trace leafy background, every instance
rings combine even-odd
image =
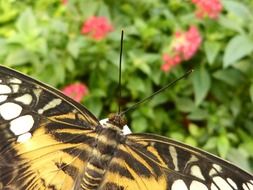
[[[223,10],[217,19],[204,18],[200,19],[195,16],[195,5],[189,0],[172,0],[168,1],[160,0],[119,1],[105,0],[71,0],[67,1],[53,0],[22,0],[0,0],[0,60],[2,64],[11,67],[56,87],[60,89],[77,81],[81,82],[87,86],[89,92],[81,102],[99,118],[105,118],[109,113],[117,111],[118,102],[125,109],[179,77],[190,68],[195,70],[191,76],[179,82],[154,98],[150,101],[143,104],[136,109],[127,113],[128,124],[134,132],[148,132],[160,134],[212,152],[237,164],[249,171],[253,172],[253,81],[253,2],[249,0],[222,0]],[[191,25],[197,26],[201,34],[202,42],[199,50],[192,58],[177,65],[167,73],[160,69],[163,62],[162,55],[168,48],[173,38],[173,34],[178,30],[186,30]],[[88,35],[83,35],[80,31],[84,22],[91,16],[105,16],[113,26],[114,30],[101,40],[94,40]],[[121,28],[125,30],[123,65],[122,76],[122,98],[118,100],[118,66]]]

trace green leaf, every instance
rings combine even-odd
[[[25,39],[27,40],[22,42],[22,43],[27,50],[29,51],[33,51],[39,53],[37,54],[42,54],[44,56],[48,56],[49,52],[48,53],[48,48],[47,43],[45,38],[36,38],[32,39]]]
[[[54,77],[50,77],[48,76],[53,76],[55,75],[53,66],[49,64],[45,65],[47,64],[43,64],[40,66],[40,70],[36,69],[33,73],[31,73],[32,76],[36,78],[36,79],[52,86],[56,86],[57,82],[57,79]]]
[[[142,56],[140,56],[140,54],[135,55],[136,57],[134,62],[135,66],[141,70],[149,76],[151,77],[152,76],[154,71],[152,70],[151,69],[150,65],[154,63],[155,62],[156,62],[160,59],[160,55],[148,53],[141,52]]]
[[[52,65],[54,70],[54,77],[56,81],[56,85],[58,85],[64,83],[66,77],[66,73],[65,68],[64,66],[59,66],[59,64],[57,64],[57,61],[56,63]]]
[[[220,47],[220,43],[210,41],[207,41],[204,43],[204,47],[207,58],[209,64],[212,65],[217,56],[221,46]]]
[[[1,49],[0,53],[0,57],[4,57],[8,52],[8,47],[5,39],[0,38],[0,51]]]
[[[7,57],[4,64],[8,66],[16,66],[21,65],[26,63],[30,60],[30,56],[29,52],[23,49],[19,49],[21,50],[18,50],[10,52],[10,53]]]
[[[88,110],[94,115],[98,117],[99,116],[101,112],[103,107],[103,102],[100,100],[101,99],[93,96],[87,95],[89,96],[84,97],[83,103],[84,101],[85,105],[85,108],[86,106]]]
[[[253,141],[251,140],[252,141],[248,141],[242,144],[241,147],[241,148],[245,149],[248,154],[249,152],[249,156],[253,156]]]
[[[98,8],[98,15],[102,15],[108,18],[110,18],[110,13],[108,5],[106,4],[102,1],[101,0]]]
[[[68,23],[58,19],[54,19],[54,21],[53,19],[50,25],[51,30],[54,32],[66,34],[68,33]]]
[[[208,138],[208,140],[204,146],[203,147],[204,150],[210,151],[216,148],[217,144],[217,137],[212,137]]]
[[[191,136],[196,137],[200,137],[201,133],[202,135],[200,128],[195,124],[191,123],[188,128],[191,135]]]
[[[228,85],[235,86],[239,85],[239,84],[243,83],[244,79],[244,78],[240,71],[237,70],[232,68],[228,68],[228,69],[219,70],[214,73],[213,76],[215,78],[228,84]]]
[[[168,101],[168,96],[164,93],[160,93],[162,94],[157,94],[156,96],[152,97],[152,98],[149,103],[152,107],[158,106]]]
[[[238,129],[237,132],[238,136],[246,142],[247,141],[248,142],[252,140],[252,136],[250,134],[246,133],[246,131],[241,130],[243,129]]]
[[[140,92],[145,92],[146,90],[147,89],[144,81],[138,77],[132,77],[131,81],[130,79],[127,85],[128,88],[133,96],[136,97],[138,96]]]
[[[147,129],[148,125],[148,124],[147,120],[143,117],[137,117],[139,118],[135,118],[132,122],[132,125],[131,126],[134,132],[138,133],[139,132],[143,132]]]
[[[251,84],[250,87],[249,92],[252,103],[253,101],[253,84]]]
[[[80,49],[82,44],[81,45],[80,40],[76,39],[73,39],[69,41],[67,45],[67,49],[69,53],[74,57],[72,58],[77,58],[79,54]]]
[[[181,133],[179,132],[172,132],[167,135],[168,136],[173,139],[177,141],[182,141],[180,142],[184,141],[185,136]]]
[[[247,75],[251,76],[249,75],[252,75],[253,76],[252,64],[251,59],[244,59],[238,62],[234,65],[233,64],[233,68],[237,69],[238,70],[244,74]]]
[[[232,100],[229,106],[233,116],[236,117],[240,114],[242,107],[242,102],[239,100],[241,100],[240,97],[235,96]]]
[[[29,36],[36,36],[38,33],[38,29],[37,22],[35,16],[30,8],[27,8],[20,16],[17,21],[16,26],[20,32]]]
[[[82,10],[82,15],[85,19],[86,18],[90,17],[96,14],[96,12],[98,9],[100,2],[98,1],[90,0],[86,0],[84,1],[79,1],[81,8],[79,8],[81,12]]]
[[[143,64],[139,64],[138,66],[140,69],[141,70],[148,75],[152,75],[152,71],[148,64],[144,62]]]
[[[220,15],[219,19],[218,21],[221,26],[228,29],[239,33],[243,33],[243,29],[240,23],[239,22],[235,22],[233,19]]]
[[[70,56],[67,56],[66,60],[65,58],[65,64],[66,68],[68,71],[73,73],[75,69],[75,64],[73,60]]]
[[[194,138],[190,136],[186,138],[184,142],[189,145],[192,146],[196,147],[198,144],[195,138]]]
[[[176,105],[177,109],[178,109],[183,112],[190,112],[196,108],[196,107],[193,101],[189,98],[176,98]]]
[[[208,112],[206,110],[197,108],[193,110],[192,111],[187,117],[188,119],[193,120],[203,120],[208,118]]]
[[[161,77],[163,74],[160,70],[159,68],[159,70],[155,69],[157,70],[152,70],[152,74],[148,76],[152,78],[151,79],[156,85],[160,85],[161,83]]]
[[[14,7],[15,5],[14,6],[14,1],[1,1],[0,9],[1,13],[0,18],[0,22],[1,24],[9,22],[11,22],[11,20],[15,19],[15,18],[18,13],[18,6]]]
[[[204,66],[201,66],[194,71],[196,72],[193,72],[193,83],[195,98],[195,104],[198,105],[202,102],[208,93],[209,90],[211,85],[211,81],[210,76],[208,72],[205,68]]]
[[[237,149],[239,148],[234,149],[236,148],[231,148],[227,156],[228,160],[232,161],[234,163],[244,169],[250,172],[252,172],[251,169],[250,164],[248,160],[248,158],[245,152],[247,152],[241,148]]]
[[[233,64],[245,56],[250,54],[253,50],[253,40],[251,40],[248,36],[244,35],[238,35],[234,37],[228,42],[227,48],[226,46],[225,51],[223,59],[223,64],[225,68]]]
[[[230,12],[231,12],[237,16],[238,17],[244,20],[245,21],[249,20],[249,18],[252,18],[251,10],[244,4],[238,1],[232,0],[224,0],[223,3],[224,8]]]
[[[218,137],[217,142],[217,146],[219,154],[222,158],[225,158],[227,156],[230,146],[230,144],[228,138],[227,139],[226,135],[222,135]]]

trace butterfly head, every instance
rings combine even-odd
[[[108,122],[120,128],[120,129],[124,129],[123,128],[127,123],[127,121],[124,115],[123,117],[121,114],[117,114],[113,113],[114,114],[110,114],[108,118]]]

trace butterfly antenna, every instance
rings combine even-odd
[[[121,72],[122,64],[122,60],[123,48],[123,44],[124,32],[122,29],[121,34],[120,50],[119,65],[119,77],[118,92],[119,93],[118,95],[119,101],[121,98],[121,76],[122,70]],[[118,114],[120,114],[121,110],[120,106],[120,102],[118,105]]]
[[[187,77],[187,76],[193,72],[193,69],[192,69],[188,71],[183,75],[177,79],[171,82],[162,88],[155,92],[151,95],[143,99],[136,103],[135,104],[124,111],[120,113],[121,116],[125,114],[127,112],[134,109],[139,105],[146,101],[150,100],[151,99],[156,95],[162,92],[168,88],[169,87],[173,85],[182,79]]]

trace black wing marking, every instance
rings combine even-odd
[[[74,110],[75,113],[79,114],[78,120],[83,120],[89,127],[98,125],[99,123],[98,119],[83,106],[65,95],[59,91],[53,88],[34,79],[6,67],[0,65],[0,80],[1,80],[0,84],[5,87],[6,85],[11,88],[11,93],[5,93],[8,97],[7,102],[9,98],[12,100],[15,98],[23,96],[21,95],[29,94],[33,96],[33,104],[26,107],[29,111],[36,111],[44,105],[48,103],[52,100],[58,98],[62,100],[61,106],[55,109],[56,113],[49,109],[48,115],[46,111],[43,115],[47,116],[54,115],[64,115],[64,113],[68,113]],[[0,101],[1,103],[1,98]],[[23,102],[18,102],[21,103]]]
[[[54,189],[56,190],[71,189],[79,185],[83,168],[90,153],[91,147],[95,136],[93,129],[100,123],[86,108],[54,89],[29,77],[0,65],[0,189],[23,189],[27,190],[32,189]]]
[[[101,190],[108,190],[110,186],[116,190],[120,189],[125,190],[152,190],[156,189],[163,190],[253,190],[253,176],[239,168],[217,157],[198,149],[168,139],[157,135],[145,134],[129,134],[126,143],[118,146],[118,150],[115,154],[108,168],[108,170],[101,186]]]

